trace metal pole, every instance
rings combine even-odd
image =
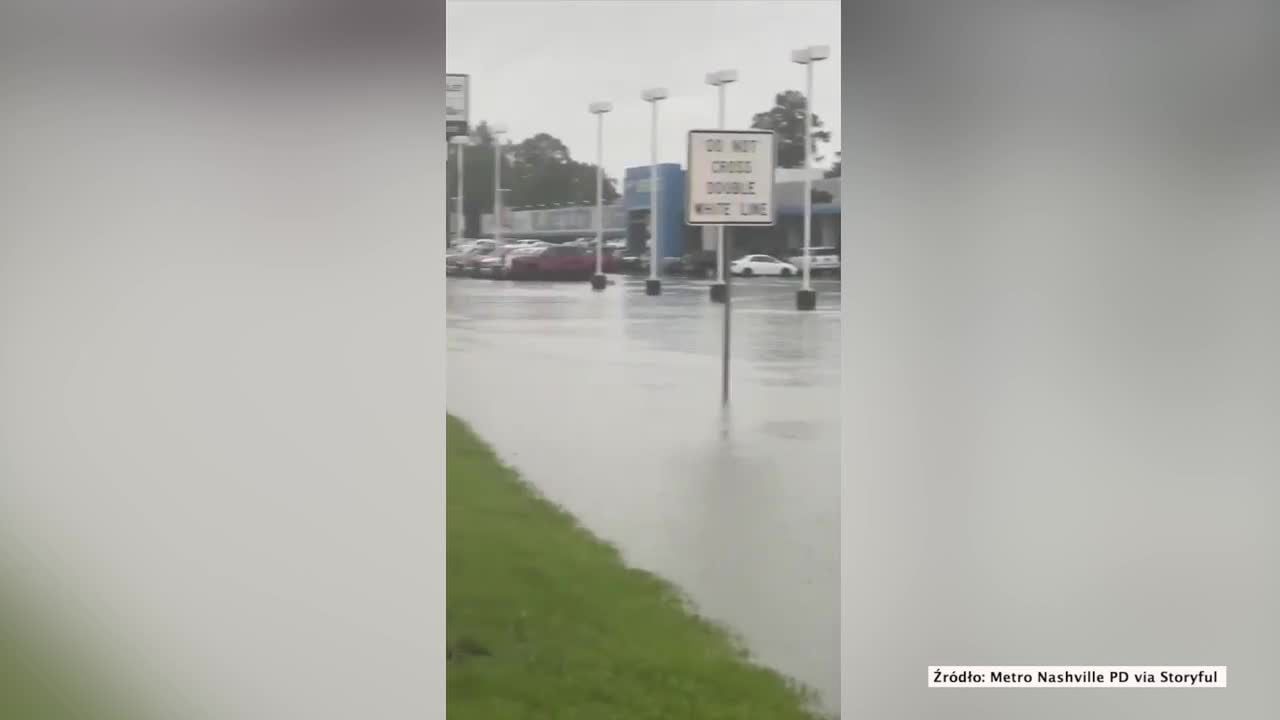
[[[658,100],[651,100],[652,110],[651,145],[650,202],[650,229],[651,261],[650,280],[656,281],[659,277],[658,273],[660,262],[658,230],[659,197],[658,186],[658,155],[657,151],[658,133]]]
[[[596,217],[596,275],[602,275],[603,240],[603,135],[603,113],[597,113],[597,156],[596,201],[597,210]]]
[[[501,146],[500,135],[496,134],[493,136],[494,142],[494,157],[495,161],[494,182],[494,239],[497,245],[501,245],[502,231],[501,212],[502,208],[501,185]]]
[[[464,205],[464,156],[465,145],[461,143],[457,145],[458,155],[457,159],[458,163],[457,180],[458,184],[457,207],[458,224],[456,230],[456,243],[461,243],[464,237],[465,212]]]
[[[725,281],[723,321],[722,358],[722,406],[727,406],[729,402],[730,386],[730,339],[731,297],[730,284],[731,274],[728,270],[729,240],[725,226],[721,225],[717,227],[720,240],[724,243],[720,266]]]
[[[717,239],[717,282],[724,285],[726,276],[724,259],[727,254],[725,243],[725,233],[724,226],[717,226]],[[718,86],[719,96],[718,123],[718,129],[725,129],[726,83],[722,83]]]
[[[803,288],[806,292],[811,289],[810,281],[811,251],[811,201],[812,195],[811,184],[811,124],[813,101],[812,97],[813,89],[813,68],[814,62],[811,58],[806,64],[806,82],[804,134],[804,166],[805,174],[804,179],[803,260]]]

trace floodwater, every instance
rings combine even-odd
[[[543,494],[575,515],[589,530],[618,547],[627,562],[677,583],[703,614],[737,632],[757,660],[817,689],[827,710],[839,704],[839,430],[840,348],[839,281],[815,281],[819,309],[808,313],[794,310],[796,279],[733,279],[730,407],[721,409],[722,306],[709,302],[706,283],[668,279],[658,297],[644,295],[643,280],[620,278],[602,293],[584,283],[519,283],[460,278],[448,280],[448,408],[475,428]]]

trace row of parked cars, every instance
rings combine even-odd
[[[451,249],[446,256],[447,274],[500,279],[586,280],[596,273],[595,241],[584,239],[557,244],[535,239],[514,239],[500,244],[492,240],[467,241]],[[748,254],[730,263],[730,272],[736,276],[798,276],[805,261],[803,256],[791,257],[784,261],[766,254]],[[648,273],[649,257],[626,255],[624,243],[606,243],[601,260],[603,273]],[[666,258],[663,263],[662,274],[707,277],[715,274],[715,252],[700,252],[681,258]],[[809,256],[811,274],[838,274],[841,267],[837,248],[811,248]]]
[[[597,265],[596,255],[593,248],[582,242],[554,244],[539,240],[519,239],[500,244],[492,240],[474,240],[452,248],[446,255],[446,272],[451,275],[460,275],[498,279],[578,280],[585,281],[595,274]],[[612,250],[603,254],[601,265],[604,273],[619,273],[620,263],[617,251]]]

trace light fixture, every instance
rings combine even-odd
[[[722,86],[734,82],[738,80],[738,75],[736,70],[722,70],[706,74],[706,83],[713,86]]]

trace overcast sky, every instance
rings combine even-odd
[[[706,73],[721,69],[737,69],[740,80],[727,88],[726,126],[730,128],[748,128],[752,114],[772,108],[774,95],[786,89],[804,90],[804,67],[789,61],[791,50],[812,45],[829,45],[832,57],[814,66],[814,110],[832,135],[832,145],[819,147],[828,164],[840,146],[840,5],[838,0],[629,1],[625,0],[449,0],[447,40],[448,72],[471,75],[471,121],[505,122],[514,141],[547,131],[565,142],[575,160],[595,162],[595,121],[586,106],[597,99],[614,102],[614,111],[605,117],[604,165],[609,176],[620,177],[625,168],[650,163],[650,108],[639,96],[648,87],[667,87],[671,95],[659,107],[659,161],[685,164],[687,130],[716,126],[716,90],[703,82]]]

